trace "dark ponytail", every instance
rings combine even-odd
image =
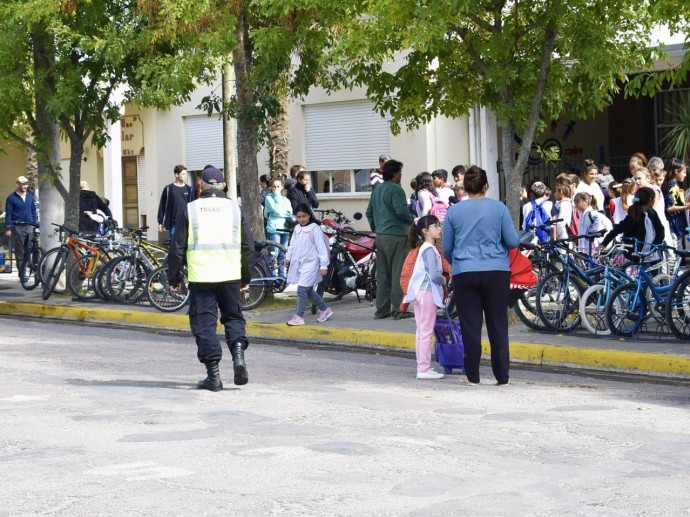
[[[633,204],[628,209],[628,213],[635,221],[639,221],[643,217],[644,213],[642,207],[648,205],[651,201],[655,199],[656,194],[650,187],[642,187],[634,194]]]
[[[439,219],[435,216],[431,215],[426,215],[415,220],[410,227],[408,234],[408,242],[412,248],[420,246],[424,241],[423,230],[440,223]]]

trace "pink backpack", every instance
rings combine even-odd
[[[430,215],[437,217],[441,223],[444,221],[447,211],[449,207],[446,203],[429,192],[431,199],[432,205],[428,213]]]

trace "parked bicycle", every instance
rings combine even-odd
[[[40,283],[40,263],[43,256],[43,252],[40,247],[40,229],[38,225],[31,225],[33,228],[30,250],[28,259],[26,260],[24,272],[20,272],[20,283],[25,290],[34,290]]]
[[[286,248],[278,243],[270,241],[255,241],[255,260],[251,267],[250,274],[250,282],[248,287],[243,293],[243,310],[250,310],[256,307],[271,293],[282,292],[286,287],[286,277],[279,274],[279,267],[276,258],[279,253],[286,253]]]

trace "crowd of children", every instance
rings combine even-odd
[[[596,165],[592,160],[586,160],[581,175],[562,173],[555,178],[554,193],[555,202],[551,202],[551,190],[542,182],[536,181],[522,192],[524,202],[522,214],[524,230],[534,225],[535,217],[533,211],[544,211],[560,221],[553,225],[550,236],[559,240],[574,235],[585,235],[606,232],[606,238],[600,236],[593,240],[582,238],[574,242],[577,250],[587,253],[598,247],[608,245],[616,236],[637,237],[648,242],[664,242],[672,247],[684,246],[690,223],[688,216],[690,202],[683,188],[687,167],[683,161],[674,158],[665,164],[661,158],[654,157],[649,160],[641,153],[636,153],[629,161],[630,176],[617,181],[611,176],[609,164]],[[651,201],[647,199],[648,191],[653,193]],[[654,211],[650,216],[648,208]]]

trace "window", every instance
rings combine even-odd
[[[320,194],[347,194],[367,192],[371,192],[371,186],[369,178],[369,174],[374,169],[358,169],[354,170],[315,171],[311,172],[312,178],[312,185],[314,185],[315,191]]]
[[[373,105],[368,101],[352,101],[304,106],[305,117],[307,158],[306,165],[312,176],[312,183],[317,193],[336,196],[348,196],[371,191],[369,177],[370,171],[378,165],[378,157],[382,154],[388,154],[390,133],[388,118],[382,117],[373,111]]]

